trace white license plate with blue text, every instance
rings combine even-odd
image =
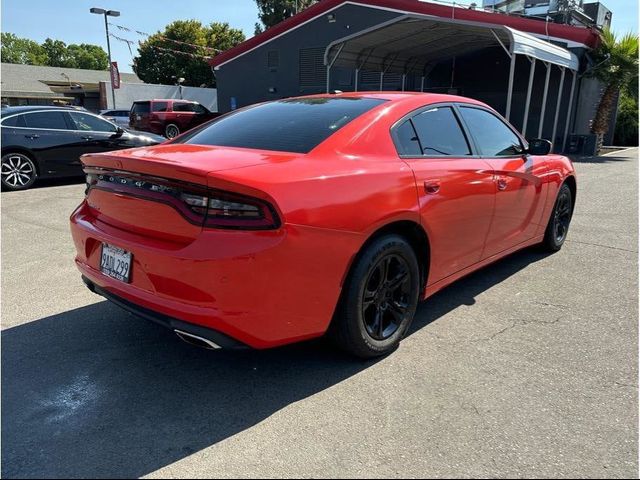
[[[115,246],[104,243],[103,242],[101,255],[100,268],[103,273],[111,277],[124,282],[129,282],[131,267],[131,260],[132,256],[130,252]]]

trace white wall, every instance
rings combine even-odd
[[[134,101],[157,99],[184,99],[198,102],[213,112],[217,112],[217,90],[213,88],[183,87],[167,85],[121,83],[120,88],[115,90],[116,102],[115,108],[122,109],[129,109]],[[114,108],[112,98],[110,82],[101,82],[104,86],[107,102],[107,108]]]

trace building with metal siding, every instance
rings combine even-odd
[[[217,80],[218,108],[223,112],[261,101],[324,92],[327,88],[327,69],[325,54],[328,46],[333,42],[408,14],[415,14],[437,18],[506,26],[526,32],[570,50],[581,61],[572,96],[571,71],[563,76],[558,68],[552,67],[548,85],[548,102],[544,111],[543,136],[550,139],[556,114],[554,101],[559,100],[556,143],[565,143],[563,132],[587,134],[590,122],[584,120],[592,113],[598,90],[594,80],[580,76],[589,65],[585,53],[599,43],[599,35],[596,29],[549,23],[539,20],[410,0],[323,0],[309,8],[212,59],[211,64]],[[498,45],[480,51],[443,60],[431,68],[422,85],[417,75],[407,75],[403,85],[406,90],[448,91],[480,99],[505,114],[510,61]],[[510,119],[517,128],[522,128],[531,65],[527,57],[518,56],[515,65]],[[543,109],[542,100],[546,72],[539,61],[534,73],[526,136],[535,138]],[[335,66],[330,73],[329,90],[351,91],[355,89],[355,70]],[[380,90],[380,72],[362,70],[358,76],[357,90]],[[390,73],[383,77],[382,90],[401,90],[403,86],[402,74]]]

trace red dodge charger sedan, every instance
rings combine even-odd
[[[262,349],[330,334],[341,347],[360,357],[373,357],[393,351],[409,328],[418,302],[459,278],[517,250],[537,243],[552,251],[560,249],[566,237],[576,196],[575,170],[567,157],[549,154],[550,143],[541,139],[528,143],[493,109],[473,99],[447,95],[389,92],[360,92],[328,94],[280,100],[243,108],[213,120],[163,145],[82,156],[87,182],[86,197],[71,216],[71,229],[77,252],[76,263],[88,288],[122,307],[174,330],[184,341],[212,348],[246,346]]]

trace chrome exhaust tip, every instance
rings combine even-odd
[[[181,330],[175,329],[174,331],[179,338],[186,343],[203,348],[208,349],[215,350],[223,348],[209,339],[203,338]]]

